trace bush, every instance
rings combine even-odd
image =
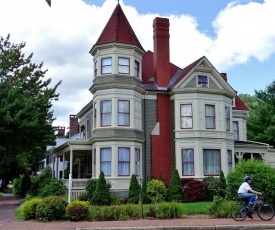
[[[12,189],[13,195],[18,196],[22,195],[21,194],[22,176],[21,174],[19,178],[15,178],[13,181],[13,185]]]
[[[165,201],[167,191],[166,188],[164,184],[164,182],[154,179],[147,183],[147,193],[149,197],[152,201],[153,203],[157,203]]]
[[[51,168],[47,166],[44,170],[42,170],[41,174],[40,174],[36,177],[35,178],[33,182],[32,181],[31,194],[33,196],[38,196],[41,189],[47,184],[48,180],[52,178],[52,175]]]
[[[78,200],[81,201],[88,201],[88,192],[84,192],[82,193],[78,196]]]
[[[87,200],[91,203],[92,203],[92,199],[95,191],[96,189],[96,184],[97,180],[95,179],[90,179],[92,180],[88,180],[86,184],[87,198]]]
[[[160,219],[164,219],[179,218],[181,215],[181,205],[180,203],[172,202],[170,203],[161,203],[156,205],[156,217]]]
[[[219,192],[218,192],[221,197],[225,198],[226,193],[226,189],[227,185],[225,177],[223,171],[220,172],[219,183]]]
[[[243,183],[243,178],[247,175],[251,176],[252,180],[251,185],[252,189],[263,193],[265,198],[265,201],[269,203],[274,206],[275,204],[275,169],[270,166],[260,161],[251,159],[249,160],[242,160],[237,163],[235,167],[227,176],[227,183],[226,194],[227,198],[232,200],[237,198],[237,193],[239,186]]]
[[[214,196],[214,198],[212,204],[208,206],[208,213],[216,218],[228,218],[230,217],[231,207],[237,202],[233,201],[229,201],[219,196]]]
[[[22,178],[21,189],[21,197],[25,197],[31,190],[32,182],[31,184],[31,179],[29,175],[30,174],[24,174]]]
[[[96,183],[96,188],[92,198],[92,203],[98,205],[110,205],[111,203],[111,198],[109,190],[109,186],[108,186],[104,177],[104,174],[102,170],[101,172],[98,179]]]
[[[121,201],[119,196],[117,195],[111,195],[111,205],[117,205],[121,204]]]
[[[84,201],[72,201],[66,208],[66,217],[73,221],[76,221],[87,220],[89,215],[89,203]]]
[[[213,201],[213,197],[217,195],[219,195],[219,191],[220,181],[218,178],[215,178],[211,176],[207,177],[206,177],[202,180],[205,192],[205,200],[208,201]]]
[[[184,202],[194,202],[203,201],[205,197],[205,193],[204,188],[202,181],[200,181],[192,179],[187,183],[184,185],[183,190],[183,197]]]
[[[68,204],[65,198],[57,196],[50,196],[45,198],[37,205],[36,210],[36,216],[39,220],[44,221],[48,221],[64,219],[66,211],[66,207]]]
[[[140,199],[141,192],[141,188],[138,182],[136,175],[133,174],[131,177],[130,185],[128,193],[128,203],[134,204],[138,204]]]
[[[21,208],[24,221],[25,220],[35,219],[36,217],[36,208],[38,204],[41,204],[39,203],[43,200],[40,198],[32,198],[32,199],[25,201],[21,206]]]
[[[51,179],[47,179],[47,183],[41,188],[39,192],[39,196],[43,198],[49,196],[62,196],[66,194],[66,187],[64,183],[56,178],[49,178]]]
[[[174,169],[173,172],[170,182],[170,183],[167,190],[167,197],[168,201],[172,201],[181,202],[182,200],[182,195],[181,182],[179,174],[177,169]]]

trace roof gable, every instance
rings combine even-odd
[[[133,30],[124,13],[119,3],[117,5],[112,14],[101,34],[98,39],[95,45],[99,45],[103,44],[116,42],[129,44],[136,45],[142,49],[143,50],[144,50],[139,41]]]

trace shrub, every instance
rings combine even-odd
[[[128,203],[134,204],[138,204],[138,203],[140,199],[141,192],[141,188],[138,182],[136,175],[132,174],[130,184],[128,195]]]
[[[37,205],[36,210],[36,217],[40,220],[45,221],[49,221],[63,219],[65,216],[66,211],[66,207],[68,204],[65,198],[57,196],[50,196],[45,198]]]
[[[92,198],[92,202],[93,204],[102,205],[110,205],[111,203],[111,198],[109,190],[109,186],[108,186],[104,177],[104,174],[102,170],[101,172],[98,179],[96,183],[96,188]]]
[[[157,214],[156,213],[156,207],[154,206],[149,206],[148,212],[147,210],[144,214],[145,218],[156,218]]]
[[[184,202],[194,202],[203,201],[205,197],[205,193],[204,188],[202,181],[200,181],[192,179],[187,183],[184,185],[183,190],[183,197]]]
[[[41,204],[39,203],[43,200],[40,198],[32,198],[32,199],[25,201],[21,206],[22,213],[24,220],[35,219],[36,217],[36,208],[38,204]]]
[[[95,191],[96,189],[96,184],[97,180],[95,179],[90,179],[92,180],[88,180],[86,184],[87,198],[90,203],[92,203],[92,199]]]
[[[84,201],[72,201],[66,208],[66,217],[73,221],[76,221],[87,220],[89,215],[89,203]]]
[[[223,197],[224,199],[226,192],[226,186],[227,186],[225,177],[223,171],[220,172],[219,183],[219,187],[218,192],[219,196]]]
[[[216,218],[228,218],[230,217],[231,207],[237,202],[233,201],[229,201],[219,196],[214,196],[213,202],[208,207],[208,213]]]
[[[120,197],[117,195],[111,195],[111,205],[119,205],[121,202]]]
[[[82,193],[78,196],[78,200],[81,201],[88,201],[88,192],[84,192]]]
[[[274,206],[275,204],[275,169],[271,167],[271,166],[257,160],[249,159],[251,160],[242,160],[237,163],[235,167],[227,176],[227,185],[226,192],[227,198],[232,199],[236,199],[237,193],[239,187],[243,181],[243,178],[247,175],[251,176],[252,180],[251,187],[255,190],[264,193],[265,201],[269,203]]]
[[[220,181],[218,178],[215,178],[211,176],[207,177],[206,177],[202,180],[205,192],[205,200],[208,201],[213,201],[213,197],[216,195],[219,195],[219,191]]]
[[[48,179],[46,184],[40,189],[39,193],[40,197],[45,198],[43,197],[52,196],[61,196],[65,195],[66,191],[66,187],[62,181],[57,179],[58,178],[52,178]]]
[[[31,179],[29,175],[30,174],[24,174],[22,178],[21,189],[21,197],[25,197],[30,191],[31,189]]]
[[[160,219],[164,219],[179,218],[181,215],[181,205],[180,203],[172,202],[170,203],[161,203],[156,205],[156,217]]]
[[[181,202],[182,200],[182,195],[181,182],[179,174],[177,169],[174,169],[173,172],[170,182],[170,183],[167,190],[167,197],[168,201],[172,201]]]
[[[31,191],[31,195],[34,196],[38,196],[39,193],[42,188],[47,184],[48,180],[52,178],[52,175],[51,168],[47,166],[44,170],[42,170],[41,174],[40,174],[36,177],[35,178],[32,183]]]
[[[22,177],[22,174],[19,178],[15,178],[13,181],[13,184],[12,191],[15,196],[20,196],[21,194]]]
[[[165,200],[167,191],[165,186],[164,183],[164,182],[154,179],[147,183],[147,193],[149,197],[152,201],[153,203],[157,203],[162,202]]]

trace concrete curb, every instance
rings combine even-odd
[[[116,227],[96,228],[76,228],[76,230],[104,230],[102,229],[109,230],[187,230],[185,229],[192,230],[252,230],[265,229],[263,230],[270,229],[275,229],[275,225],[273,224],[267,225],[269,224],[265,224],[263,225],[246,225],[248,226],[240,225],[226,225],[206,226],[158,226],[138,227]]]

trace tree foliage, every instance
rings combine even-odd
[[[182,197],[181,180],[177,169],[174,169],[172,175],[169,185],[167,189],[167,197],[168,201],[171,201],[182,202]]]
[[[237,199],[237,192],[239,187],[242,183],[245,176],[249,175],[252,179],[251,187],[252,189],[263,193],[265,201],[270,202],[273,206],[275,203],[275,169],[269,165],[257,160],[249,159],[251,160],[242,160],[237,163],[235,168],[227,176],[227,183],[226,194],[229,199]]]
[[[93,204],[100,205],[110,205],[111,203],[111,196],[109,191],[109,187],[105,179],[103,171],[101,171],[101,172],[98,179],[96,183],[96,188],[93,195],[92,202]]]
[[[138,204],[140,199],[141,191],[141,187],[138,182],[137,178],[135,174],[132,174],[131,178],[130,183],[128,194],[128,203],[134,204]]]
[[[50,87],[51,79],[44,79],[47,71],[42,69],[44,63],[38,64],[32,63],[32,53],[27,58],[23,52],[26,43],[15,44],[10,41],[10,34],[6,38],[0,37],[0,96],[1,94],[0,106],[0,178],[4,178],[4,180],[11,180],[22,172],[27,171],[32,163],[35,162],[36,158],[44,152],[46,145],[52,144],[55,138],[52,123],[54,119],[51,109],[53,100],[58,100],[59,95],[55,92],[61,81],[51,89]]]
[[[265,90],[258,90],[260,91],[255,90],[255,97],[258,105],[254,107],[250,112],[249,117],[247,121],[247,136],[249,140],[260,142],[267,143],[274,146],[275,144],[275,93],[274,95],[275,89],[275,80],[269,85],[267,86]]]

